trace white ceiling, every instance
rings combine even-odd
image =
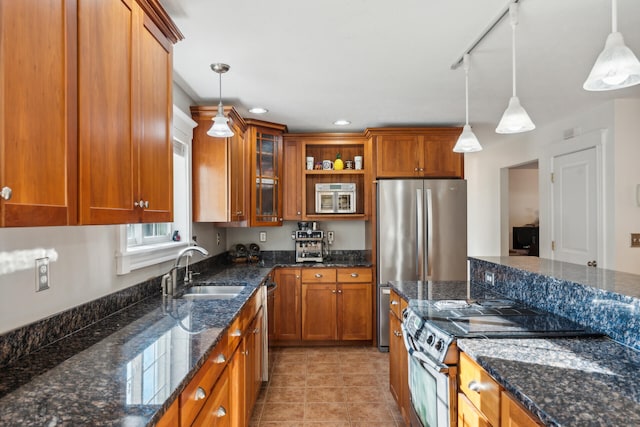
[[[290,132],[322,131],[327,132],[361,131],[368,127],[417,125],[464,125],[464,70],[451,70],[451,66],[508,4],[508,0],[307,0],[238,0],[226,1],[200,0],[160,0],[186,37],[174,46],[174,79],[198,104],[213,105],[218,102],[218,76],[208,66],[215,62],[228,63],[232,69],[222,77],[223,102],[236,108],[241,115],[288,125]],[[640,86],[609,92],[587,92],[581,88],[611,29],[611,2],[607,0],[520,0],[517,32],[517,92],[522,104],[538,127],[568,114],[614,98],[640,97]],[[496,127],[511,94],[511,29],[506,16],[470,55],[470,121],[472,126]],[[618,0],[618,28],[630,48],[640,56],[640,0]],[[251,106],[265,106],[270,112],[259,116],[247,112]],[[337,119],[349,119],[352,125],[339,127],[331,124]]]

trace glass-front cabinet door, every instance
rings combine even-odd
[[[251,193],[251,226],[282,226],[282,153],[282,135],[286,127],[265,122],[256,125],[254,121],[249,120],[251,132],[252,160],[251,168],[253,179]]]

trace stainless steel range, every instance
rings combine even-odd
[[[411,420],[412,426],[447,427],[456,425],[456,406],[457,386],[456,381],[458,357],[456,338],[486,338],[543,337],[598,335],[598,333],[569,320],[555,315],[530,308],[510,300],[499,299],[471,300],[411,300],[404,314],[404,321],[402,327],[403,335],[409,355],[409,385],[412,407]]]

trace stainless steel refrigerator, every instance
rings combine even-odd
[[[378,297],[378,343],[381,350],[389,349],[389,291],[388,282],[396,280],[415,281],[442,280],[467,280],[467,201],[465,180],[395,179],[379,179],[377,186],[377,275]]]

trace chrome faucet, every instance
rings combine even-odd
[[[173,295],[177,286],[177,272],[180,267],[180,262],[184,256],[188,257],[192,256],[190,252],[196,251],[206,257],[209,253],[207,250],[199,246],[193,245],[195,246],[189,246],[181,250],[178,254],[174,265],[169,272],[162,277],[162,289],[163,295]],[[184,283],[188,283],[191,282],[192,273],[189,269],[188,259],[185,266],[185,274]]]

